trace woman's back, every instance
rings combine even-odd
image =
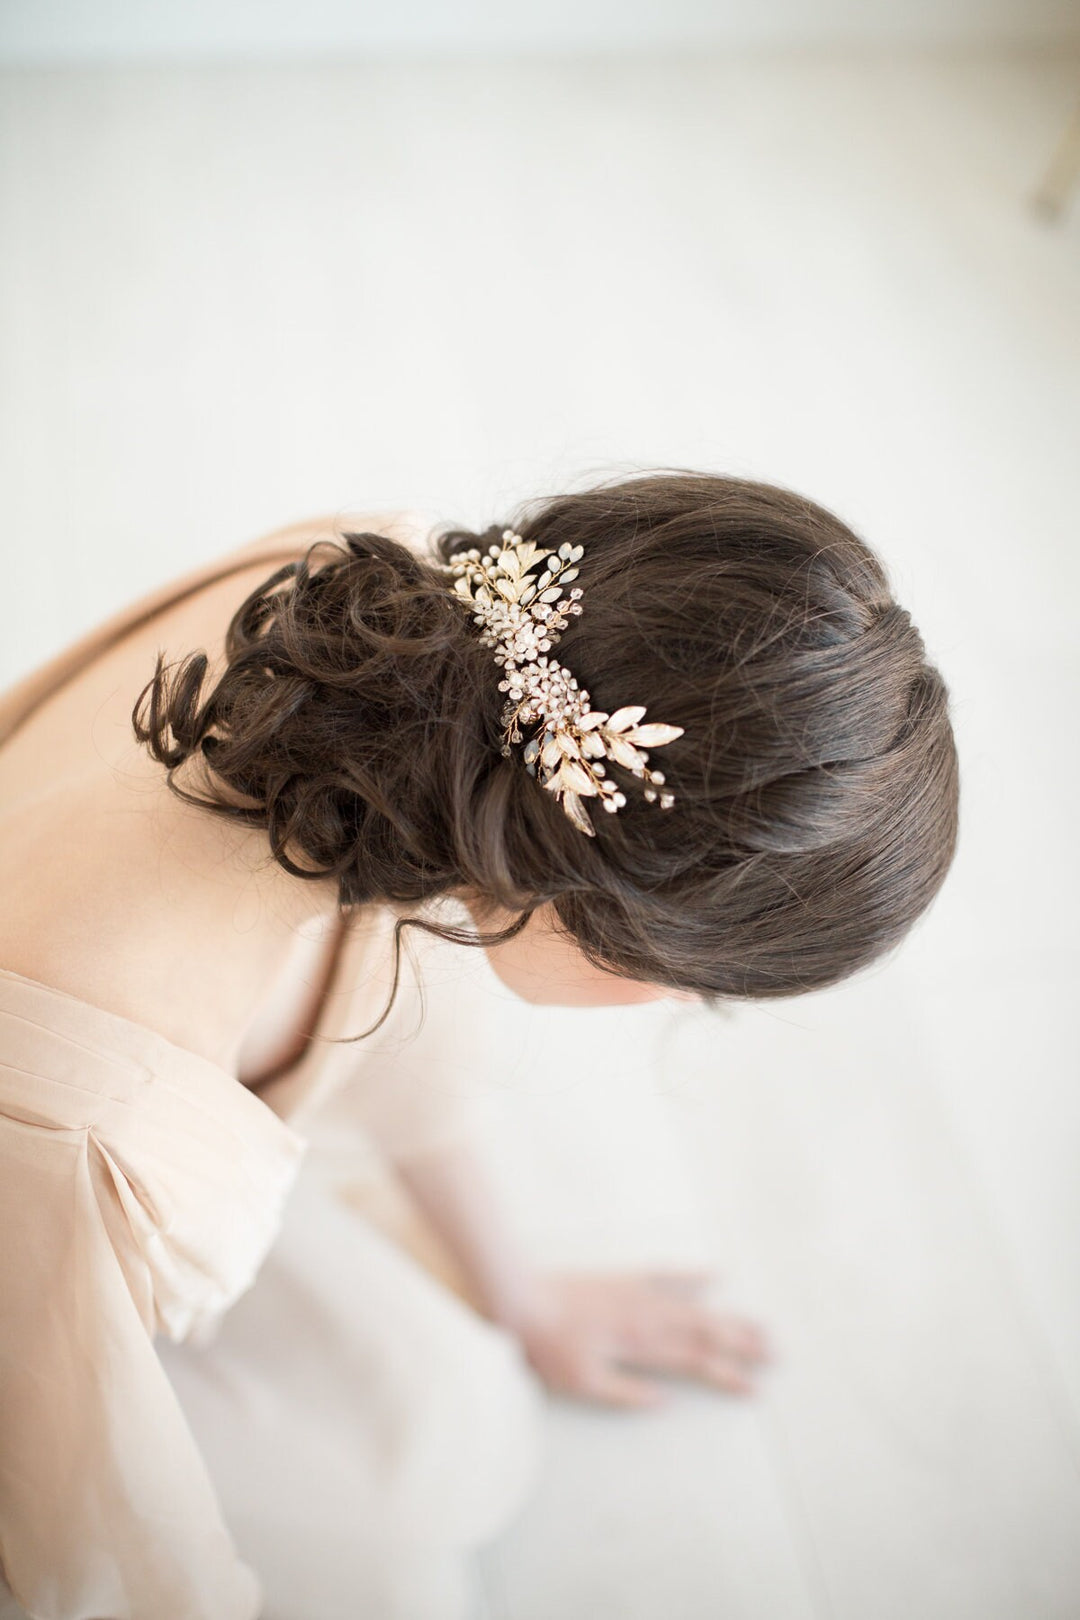
[[[235,826],[183,802],[168,790],[164,772],[134,738],[130,714],[162,648],[169,660],[202,647],[215,667],[222,663],[226,625],[247,594],[306,544],[290,547],[268,538],[258,558],[172,602],[104,648],[36,707],[0,749],[0,887],[6,899],[0,918],[0,965],[136,1021],[254,1084],[296,1049],[315,1018],[341,933],[333,883],[301,884],[270,860],[265,831]]]

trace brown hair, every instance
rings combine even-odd
[[[959,776],[946,688],[907,612],[894,601],[881,562],[840,520],[808,499],[769,484],[675,470],[627,478],[530,504],[509,527],[546,549],[581,543],[582,616],[571,619],[555,651],[601,711],[634,702],[685,732],[662,750],[671,809],[644,800],[639,777],[608,763],[628,802],[615,814],[590,814],[597,836],[586,837],[523,765],[520,746],[502,757],[500,669],[445,575],[401,543],[378,533],[349,533],[319,562],[322,540],[260,584],[238,608],[227,631],[225,671],[204,697],[207,656],[196,651],[166,671],[162,654],[132,713],[135,734],[167,769],[170,788],[191,803],[267,830],[272,858],[300,879],[334,877],[344,909],[378,901],[409,905],[465,889],[486,906],[520,913],[511,927],[485,935],[401,915],[394,928],[395,972],[386,1018],[398,988],[401,929],[411,925],[462,944],[491,945],[516,935],[545,903],[588,962],[624,977],[701,993],[704,1002],[788,996],[830,985],[872,962],[899,941],[939,891],[955,851]],[[434,559],[502,537],[502,523],[480,534],[453,528],[431,539]],[[197,796],[173,781],[179,766],[201,754],[207,790]]]

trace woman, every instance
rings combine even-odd
[[[178,582],[116,617],[7,694],[0,720],[5,911],[0,926],[5,1231],[17,1234],[4,1262],[0,1561],[19,1602],[51,1617],[254,1616],[258,1586],[231,1543],[205,1466],[153,1350],[153,1337],[205,1337],[253,1279],[272,1242],[305,1142],[296,1127],[327,1093],[363,1073],[364,1045],[395,1004],[403,929],[483,947],[498,977],[527,1000],[585,1006],[675,996],[705,1001],[786,996],[835,983],[893,948],[938,892],[956,846],[957,766],[944,686],[875,557],[835,516],[771,485],[665,472],[538,503],[512,531],[447,532],[428,547],[405,518],[297,525]],[[766,1349],[753,1324],[713,1313],[663,1280],[537,1278],[509,1248],[457,1121],[428,1116],[394,1121],[386,1136],[411,1193],[460,1261],[471,1289],[494,1414],[480,1446],[495,1483],[458,1539],[490,1533],[514,1493],[490,1456],[524,1442],[524,1360],[554,1388],[625,1405],[649,1402],[655,1388],[629,1368],[681,1371],[742,1391]],[[373,1024],[369,991],[392,956],[391,997]],[[438,920],[443,903],[464,905],[480,933]]]

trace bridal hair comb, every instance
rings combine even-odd
[[[473,621],[483,627],[480,644],[495,647],[494,660],[507,672],[498,689],[509,693],[501,719],[504,727],[503,756],[511,756],[510,744],[523,741],[518,722],[543,724],[543,732],[528,740],[522,753],[528,771],[554,794],[574,826],[591,837],[596,834],[581,800],[594,795],[612,814],[627,802],[625,796],[605,774],[604,756],[646,780],[645,798],[667,809],[675,802],[672,793],[663,791],[664,773],[650,770],[643,749],[663,745],[683,734],[684,728],[661,723],[639,724],[647,709],[637,705],[624,706],[609,714],[591,709],[588,694],[564,666],[546,655],[568,623],[567,614],[582,614],[580,586],[563,596],[562,589],[578,576],[583,547],[563,543],[555,554],[507,529],[483,556],[477,547],[456,551],[442,569],[457,576],[452,590],[476,609]],[[536,579],[529,576],[544,558],[544,570]]]

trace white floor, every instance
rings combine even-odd
[[[962,848],[942,899],[893,961],[831,993],[713,1021],[688,1007],[526,1012],[491,981],[474,1002],[492,1029],[484,1127],[496,1175],[538,1254],[558,1263],[716,1261],[728,1300],[766,1319],[782,1354],[753,1403],[683,1389],[666,1413],[629,1417],[552,1402],[546,1470],[531,1505],[479,1562],[477,1602],[487,1620],[1068,1620],[1080,1615],[1080,1097],[1072,1022],[1076,976],[1077,447],[1080,427],[1080,198],[1057,225],[1037,220],[1028,200],[1080,93],[1080,53],[766,54],[686,60],[42,72],[0,78],[1,511],[8,572],[0,682],[16,676],[135,593],[268,527],[340,507],[406,505],[469,522],[509,518],[518,499],[624,467],[680,463],[787,482],[837,509],[879,549],[951,685],[964,774]],[[553,1082],[544,1053],[573,1053]]]

